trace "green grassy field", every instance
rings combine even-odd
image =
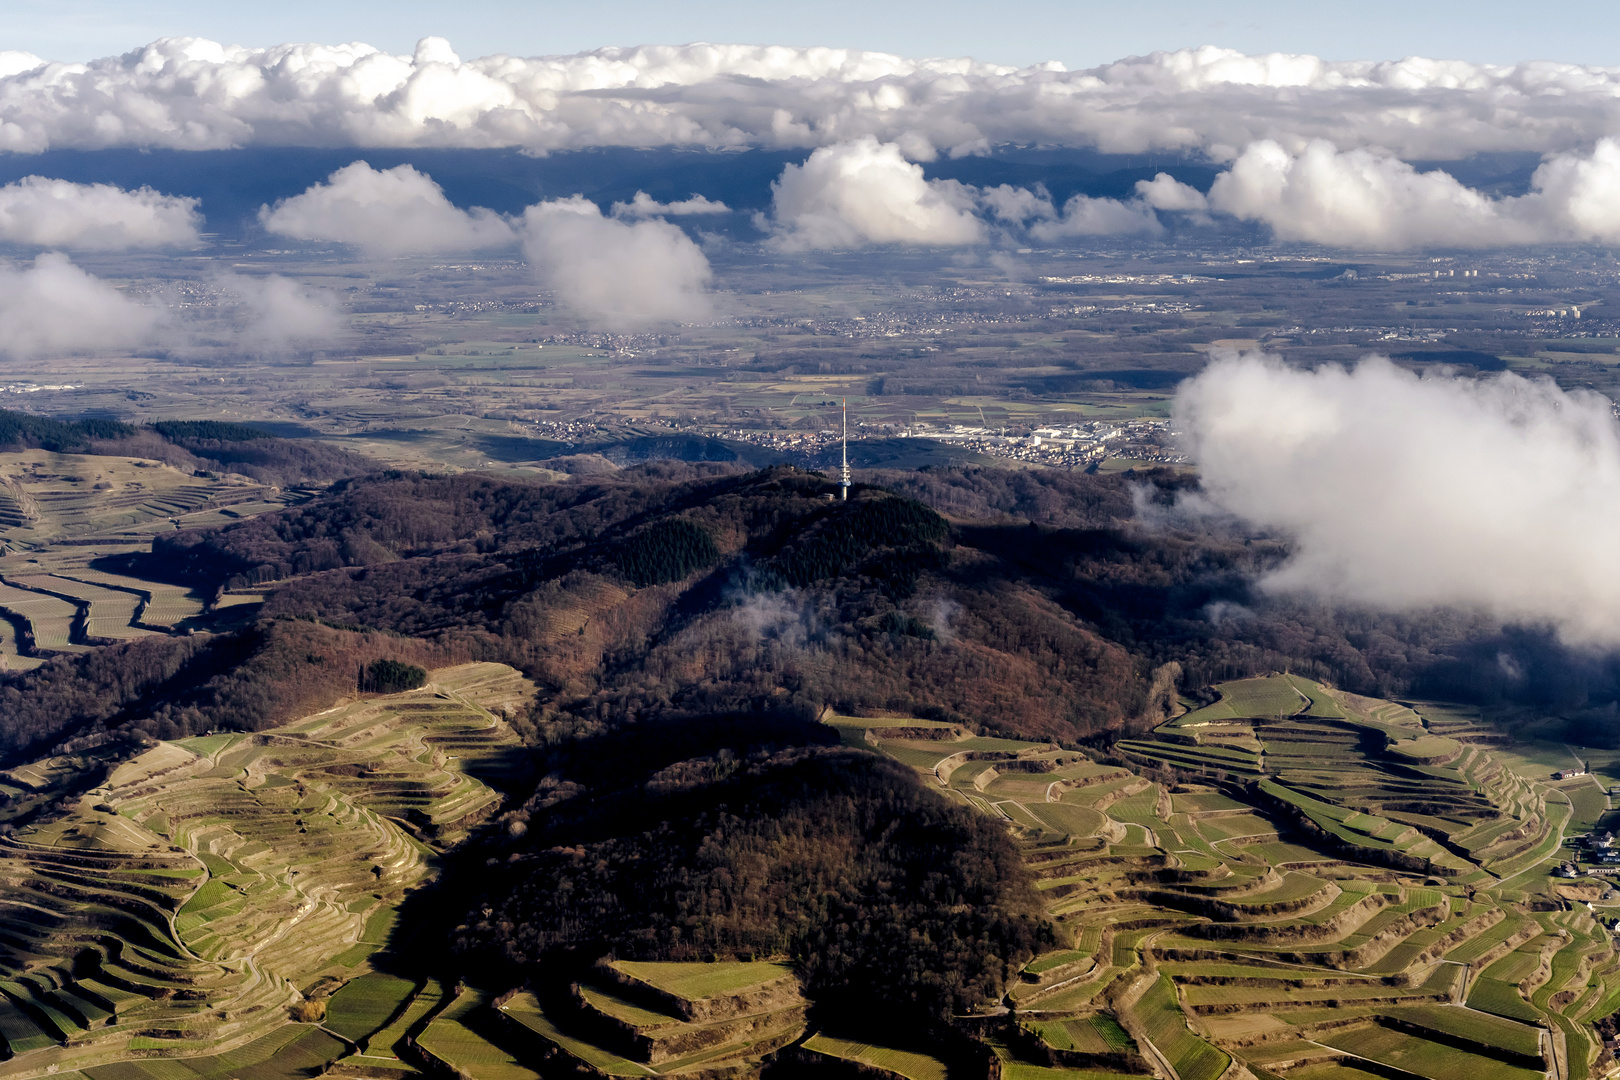
[[[11,1001],[0,999],[0,1033],[12,1055],[21,1054],[53,1044],[57,1040],[44,1031],[39,1026]]]
[[[1345,714],[1343,709],[1321,685],[1299,675],[1289,675],[1288,680],[1294,688],[1308,699],[1310,705],[1305,711],[1304,715],[1323,718],[1342,718]]]
[[[1229,1056],[1193,1034],[1187,1027],[1185,1018],[1176,1002],[1174,985],[1168,976],[1161,975],[1137,1003],[1134,1010],[1146,1029],[1148,1037],[1169,1060],[1182,1080],[1217,1080],[1229,1063]]]
[[[1356,1067],[1352,1064],[1311,1063],[1290,1071],[1289,1076],[1296,1077],[1300,1080],[1388,1080],[1386,1075],[1383,1071],[1375,1072]]]
[[[1102,813],[1086,807],[1058,802],[1025,803],[1027,811],[1046,827],[1077,837],[1087,837],[1096,835],[1107,825],[1107,817]]]
[[[1224,683],[1218,687],[1237,715],[1260,717],[1293,715],[1309,707],[1310,700],[1298,690],[1289,678],[1268,677]]]
[[[1450,761],[1461,752],[1461,744],[1454,739],[1432,735],[1392,742],[1386,751],[1390,754],[1417,762]]]
[[[538,1080],[539,1074],[520,1062],[511,1052],[487,1038],[483,1030],[491,1023],[483,996],[468,990],[428,1026],[418,1041],[423,1048],[455,1069],[463,1070],[476,1080]],[[477,1030],[469,1024],[479,1024]]]
[[[503,1009],[507,1015],[547,1040],[556,1044],[588,1066],[611,1076],[648,1076],[655,1075],[652,1069],[639,1063],[630,1061],[581,1038],[576,1038],[558,1028],[544,1012],[531,993],[518,994]]]
[[[345,1052],[344,1044],[330,1034],[305,1025],[288,1025],[243,1047],[224,1054],[179,1060],[159,1059],[133,1060],[86,1068],[83,1074],[93,1080],[307,1080]]]
[[[361,1043],[382,1028],[416,992],[416,982],[380,972],[371,972],[352,980],[343,986],[328,1002],[325,1027],[357,1043]]]
[[[366,1053],[374,1055],[397,1056],[396,1046],[409,1032],[411,1028],[438,1007],[444,996],[445,989],[436,979],[428,979],[420,990],[388,1026],[371,1035],[362,1045]]]
[[[1543,1076],[1542,1072],[1511,1065],[1493,1058],[1422,1039],[1383,1027],[1371,1026],[1327,1034],[1319,1041],[1342,1050],[1434,1080],[1534,1080]]]
[[[1589,777],[1586,782],[1567,786],[1561,788],[1573,803],[1574,811],[1568,827],[1572,831],[1590,831],[1607,811],[1609,801],[1603,789]]]
[[[1091,955],[1087,952],[1072,950],[1066,950],[1058,952],[1045,954],[1031,961],[1024,969],[1028,973],[1038,975],[1057,967],[1085,959]]]
[[[945,1062],[924,1053],[842,1039],[822,1034],[818,1034],[805,1041],[804,1047],[815,1052],[838,1058],[844,1058],[868,1064],[897,1073],[911,1080],[947,1080],[948,1072]]]
[[[1006,1080],[1127,1080],[1127,1075],[1094,1070],[1064,1069],[1054,1069],[1016,1061],[1007,1061],[1002,1063],[1002,1077]]]
[[[777,962],[664,963],[654,964],[619,961],[614,966],[629,975],[676,996],[690,1000],[697,1000],[717,995],[737,993],[760,984],[780,979],[793,973],[792,964]]]
[[[1423,1005],[1403,1007],[1389,1010],[1391,1016],[1441,1032],[1448,1033],[1486,1045],[1498,1047],[1525,1055],[1536,1055],[1541,1051],[1538,1029],[1490,1015],[1463,1009]]]
[[[1471,1008],[1509,1018],[1534,1023],[1541,1019],[1540,1013],[1520,996],[1513,985],[1496,980],[1482,977],[1475,981],[1471,986],[1467,1003]]]

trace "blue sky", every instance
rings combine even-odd
[[[970,3],[965,0],[814,0],[797,4],[734,0],[688,3],[641,0],[601,3],[549,0],[387,0],[287,0],[251,4],[196,0],[0,0],[0,48],[21,49],[54,59],[79,60],[116,53],[161,36],[188,34],[248,45],[359,40],[404,53],[424,34],[448,37],[465,57],[500,51],[526,55],[579,51],[609,44],[676,43],[697,40],[870,48],[914,56],[969,55],[994,62],[1025,64],[1053,58],[1075,68],[1160,49],[1213,43],[1246,51],[1308,52],[1334,59],[1428,56],[1501,63],[1527,59],[1555,59],[1587,64],[1620,65],[1620,3],[1572,0],[1542,9],[1498,0],[1363,0],[1355,4],[1265,0],[1111,2],[1028,0]]]

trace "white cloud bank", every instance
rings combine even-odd
[[[357,161],[333,173],[324,184],[315,184],[304,192],[260,210],[260,223],[272,233],[303,241],[330,241],[354,245],[372,255],[459,253],[512,245],[517,239],[510,225],[494,212],[480,207],[465,211],[453,205],[436,182],[408,164],[379,172],[363,161]]]
[[[1051,212],[1044,215],[1030,226],[1031,237],[1043,242],[1060,242],[1064,239],[1086,236],[1156,235],[1163,232],[1163,227],[1154,213],[1154,207],[1142,198],[1125,201],[1076,195],[1065,203],[1061,213]]]
[[[165,322],[164,313],[154,307],[133,301],[110,284],[83,271],[61,253],[43,253],[26,267],[0,266],[0,353],[19,358],[133,348],[155,342]]]
[[[1271,139],[1295,153],[1315,139],[1332,139],[1345,148],[1379,146],[1406,160],[1451,159],[1485,151],[1559,152],[1579,148],[1620,129],[1620,69],[1541,62],[1502,66],[1425,59],[1331,62],[1307,55],[1248,55],[1209,47],[1135,57],[1077,72],[1054,63],[1018,69],[964,59],[919,60],[843,49],[698,44],[604,49],[567,56],[460,58],[443,39],[425,38],[412,56],[392,55],[362,44],[235,48],[196,38],[171,38],[90,63],[51,63],[22,53],[0,53],[0,151],[32,152],[65,147],[152,146],[197,149],[268,145],[521,147],[540,150],[597,146],[816,147],[868,137],[912,147],[963,153],[1002,143],[1092,145],[1106,152],[1201,151],[1227,161],[1252,142]]]
[[[714,313],[708,289],[712,271],[702,251],[680,228],[663,220],[623,221],[605,217],[594,203],[577,196],[533,205],[525,211],[522,226],[524,252],[545,286],[554,291],[561,305],[593,324],[607,329],[628,330],[706,319]]]
[[[1214,505],[1251,523],[1293,536],[1294,552],[1285,564],[1262,581],[1263,588],[1398,610],[1459,606],[1481,609],[1505,620],[1554,626],[1571,644],[1620,645],[1620,430],[1606,398],[1508,374],[1480,380],[1432,375],[1421,378],[1374,357],[1349,370],[1333,366],[1302,372],[1265,356],[1227,354],[1181,387],[1174,412],[1200,467],[1204,490]]]
[[[1221,214],[1270,226],[1277,238],[1360,248],[1494,245],[1620,238],[1616,175],[1620,170],[1620,70],[1543,62],[1501,66],[1430,60],[1331,62],[1299,55],[1249,56],[1215,47],[1162,52],[1071,73],[1055,63],[1014,69],[967,59],[921,60],[841,49],[711,45],[653,46],[534,58],[496,56],[464,61],[443,39],[425,38],[411,56],[391,55],[362,44],[241,49],[194,38],[173,38],[87,64],[50,63],[21,53],[0,53],[0,153],[131,145],[201,149],[248,145],[510,147],[541,151],[607,146],[803,148],[814,153],[779,182],[776,239],[785,246],[818,247],[871,243],[957,244],[978,242],[986,219],[1008,220],[986,193],[923,178],[912,163],[1009,144],[1088,146],[1110,153],[1185,152],[1232,164],[1208,199],[1167,179],[1140,186],[1133,200],[1074,198],[1063,207],[1033,208],[1019,216],[1034,240],[1157,234],[1164,213]],[[266,223],[297,239],[332,234],[335,219],[350,221],[347,241],[377,252],[460,251],[512,243],[504,222],[441,201],[408,169],[334,175],[327,188],[274,207]],[[1534,152],[1545,158],[1533,192],[1519,199],[1491,199],[1442,172],[1421,173],[1408,162],[1452,160],[1483,152]],[[715,207],[698,198],[666,204],[638,197],[614,215],[628,219],[710,213]],[[148,245],[125,213],[126,240],[62,239],[61,246]],[[187,242],[172,213],[163,233]],[[392,226],[401,213],[415,228]]]
[[[198,200],[161,194],[146,187],[131,192],[108,184],[82,184],[30,175],[0,188],[0,242],[80,250],[115,251],[172,247],[196,247],[200,242]]]

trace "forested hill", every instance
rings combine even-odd
[[[740,474],[727,465],[646,465],[598,479],[551,484],[469,475],[378,474],[341,481],[312,502],[227,527],[162,535],[133,570],[206,588],[247,587],[267,593],[261,625],[206,645],[156,638],[51,662],[34,672],[0,679],[0,753],[47,745],[90,725],[136,723],[155,734],[277,723],[311,702],[352,689],[353,663],[395,654],[414,663],[448,658],[511,661],[542,684],[535,730],[597,729],[661,716],[890,711],[964,722],[979,730],[1070,742],[1151,724],[1171,691],[1284,668],[1358,692],[1526,700],[1567,712],[1594,743],[1614,726],[1596,706],[1613,699],[1620,677],[1603,662],[1569,655],[1533,632],[1509,632],[1462,612],[1400,617],[1306,606],[1256,594],[1251,582],[1284,553],[1275,540],[1147,528],[1133,521],[1135,499],[1170,499],[1173,476],[1121,478],[969,469],[880,474],[841,504],[826,477],[785,468]],[[1511,682],[1498,658],[1507,653],[1521,673]]]
[[[1101,639],[1038,587],[990,568],[981,553],[959,548],[948,521],[919,501],[874,487],[858,488],[847,504],[825,498],[836,490],[824,477],[787,469],[706,477],[684,467],[643,470],[630,481],[547,485],[400,474],[344,482],[313,503],[224,530],[166,535],[139,573],[167,573],[201,586],[271,586],[266,616],[303,616],[439,641],[460,641],[523,667],[552,690],[544,718],[596,723],[671,711],[686,714],[791,708],[811,716],[823,707],[908,709],[1071,739],[1127,724],[1145,707],[1149,680],[1128,652]]]
[[[859,1022],[877,1014],[936,1020],[1000,998],[1026,959],[1055,940],[1009,832],[994,820],[928,790],[915,772],[863,751],[813,745],[827,727],[722,723],[663,726],[631,752],[581,739],[561,764],[579,793],[560,801],[546,788],[456,854],[447,879],[465,917],[452,942],[463,963],[491,973],[509,965],[512,979],[569,955],[593,958],[609,950],[624,959],[707,959],[716,955],[788,955],[797,959],[824,1013]]]

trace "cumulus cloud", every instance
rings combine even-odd
[[[1518,201],[1527,205],[1528,216],[1542,218],[1544,233],[1548,238],[1612,242],[1620,238],[1620,140],[1605,138],[1598,141],[1590,154],[1562,153],[1547,157],[1532,178],[1533,193]]]
[[[1421,171],[1391,155],[1366,149],[1343,150],[1325,141],[1313,142],[1296,154],[1269,140],[1252,144],[1214,182],[1206,203],[1216,211],[1269,226],[1277,239],[1351,248],[1393,250],[1428,247],[1477,247],[1620,239],[1620,142],[1605,137],[1588,153],[1569,152],[1549,156],[1532,177],[1532,190],[1524,196],[1497,199],[1465,186],[1443,170]]]
[[[1207,224],[1212,213],[1267,226],[1277,240],[1359,249],[1394,250],[1430,247],[1483,247],[1585,241],[1620,242],[1620,139],[1601,138],[1591,150],[1550,154],[1534,174],[1528,195],[1497,199],[1465,186],[1443,170],[1421,171],[1389,153],[1313,141],[1295,153],[1270,140],[1251,144],[1215,179],[1208,196],[1164,173],[1137,183],[1135,197],[1125,200],[1074,195],[1058,209],[1044,188],[976,187],[949,180],[929,180],[899,145],[866,137],[814,150],[802,165],[787,165],[773,188],[772,213],[755,217],[777,250],[794,251],[886,244],[959,247],[988,239],[987,221],[1026,230],[1031,239],[1047,243],[1092,236],[1154,236],[1164,232],[1160,214],[1178,214],[1191,224]],[[297,240],[350,243],[373,255],[459,253],[508,246],[518,239],[510,222],[486,208],[456,208],[432,178],[405,164],[382,172],[358,160],[300,194],[259,210],[265,229]],[[0,239],[104,249],[197,241],[194,201],[138,191],[33,178],[0,189]],[[613,204],[611,216],[624,221],[729,213],[727,205],[700,195],[664,204],[639,190],[630,202]]]
[[[329,340],[343,329],[344,319],[335,297],[328,291],[311,287],[281,275],[262,276],[230,275],[220,278],[219,285],[236,303],[241,321],[239,341],[248,352],[274,353]]]
[[[1189,185],[1177,181],[1167,173],[1160,172],[1150,181],[1138,181],[1135,186],[1137,198],[1153,209],[1171,212],[1183,212],[1201,214],[1208,210],[1208,201],[1205,195]]]
[[[906,161],[898,146],[864,139],[816,150],[802,166],[788,166],[775,186],[774,218],[760,223],[773,231],[773,244],[784,250],[856,246],[869,243],[968,245],[987,239],[987,223],[997,223],[1045,244],[1096,236],[1156,236],[1165,232],[1161,215],[1176,215],[1185,225],[1207,225],[1218,215],[1267,226],[1276,240],[1367,250],[1449,247],[1470,248],[1592,241],[1620,242],[1620,139],[1603,138],[1588,151],[1561,152],[1544,158],[1524,196],[1497,198],[1468,187],[1443,170],[1421,171],[1387,152],[1312,141],[1294,153],[1267,139],[1248,145],[1216,179],[1207,195],[1163,172],[1135,185],[1135,197],[1123,200],[1076,195],[1057,208],[1044,187],[974,187],[951,181],[927,181],[920,166]]]
[[[201,222],[196,199],[160,194],[147,186],[131,192],[109,184],[80,184],[37,176],[29,176],[0,188],[0,241],[42,247],[105,251],[197,246]]]
[[[773,187],[773,214],[756,222],[773,233],[770,244],[785,251],[854,247],[870,244],[959,246],[988,240],[987,223],[998,223],[1043,242],[1094,236],[1160,235],[1164,230],[1156,211],[1197,211],[1201,220],[1207,204],[1202,194],[1164,174],[1137,184],[1138,197],[1128,200],[1075,195],[1058,208],[1043,185],[1027,189],[1006,184],[980,188],[949,180],[927,180],[922,167],[907,160],[897,144],[881,144],[869,138],[817,149],[802,166],[788,165]]]
[[[510,225],[496,213],[479,207],[466,210],[455,207],[431,178],[407,164],[379,172],[363,161],[355,161],[298,195],[261,208],[260,221],[269,232],[299,240],[351,244],[373,255],[460,253],[511,245],[517,239]]]
[[[1514,211],[1523,209],[1522,200],[1494,200],[1463,185],[1443,171],[1421,172],[1397,158],[1364,149],[1341,151],[1331,143],[1315,141],[1295,156],[1274,142],[1264,141],[1249,146],[1227,171],[1217,177],[1207,199],[1212,208],[1243,220],[1264,222],[1279,240],[1312,242],[1341,247],[1388,250],[1434,246],[1484,246],[1535,241],[1538,233]]]
[[[1216,506],[1254,525],[1293,536],[1292,556],[1261,583],[1263,588],[1398,610],[1452,605],[1484,610],[1503,620],[1554,626],[1569,643],[1620,646],[1620,550],[1612,540],[1620,529],[1620,429],[1607,398],[1509,374],[1481,380],[1433,375],[1421,378],[1376,357],[1349,369],[1332,366],[1303,372],[1264,356],[1227,354],[1179,390],[1174,415],[1199,463],[1205,493]]]
[[[802,165],[788,165],[772,187],[771,244],[783,251],[855,247],[871,244],[954,246],[976,243],[985,238],[984,224],[973,214],[976,190],[953,181],[926,181],[922,167],[906,160],[899,146],[868,137],[815,150]]]
[[[151,306],[133,301],[110,284],[83,271],[61,253],[43,253],[25,267],[0,266],[0,352],[15,357],[31,357],[134,348],[156,341],[165,321],[162,312]]]
[[[33,54],[16,50],[0,50],[0,78],[5,78],[38,68],[45,63],[43,59]]]
[[[663,324],[700,320],[712,316],[713,306],[708,289],[712,271],[704,254],[680,228],[663,220],[622,221],[603,216],[596,204],[579,196],[539,203],[526,209],[521,227],[523,250],[545,286],[554,291],[560,304],[591,323],[607,329],[634,329]]]
[[[62,147],[151,146],[197,149],[268,145],[523,147],[542,151],[593,146],[814,147],[866,137],[902,145],[913,160],[1010,143],[1094,146],[1107,152],[1199,151],[1224,161],[1252,142],[1271,139],[1293,152],[1320,138],[1348,147],[1380,146],[1405,159],[1449,159],[1487,151],[1562,152],[1585,146],[1620,128],[1620,69],[1542,62],[1498,66],[1429,59],[1331,62],[1309,55],[1249,55],[1212,47],[1161,52],[1073,72],[1053,62],[1019,69],[967,59],[917,59],[844,49],[699,44],[605,49],[564,56],[460,58],[443,39],[423,39],[412,56],[390,54],[362,44],[232,48],[198,38],[171,38],[91,63],[48,63],[27,54],[0,54],[0,150],[30,152]]]
[[[694,194],[688,199],[661,204],[645,192],[638,190],[630,203],[616,202],[610,211],[615,218],[643,218],[669,216],[701,216],[727,214],[731,210],[724,202],[711,200],[699,194]]]

